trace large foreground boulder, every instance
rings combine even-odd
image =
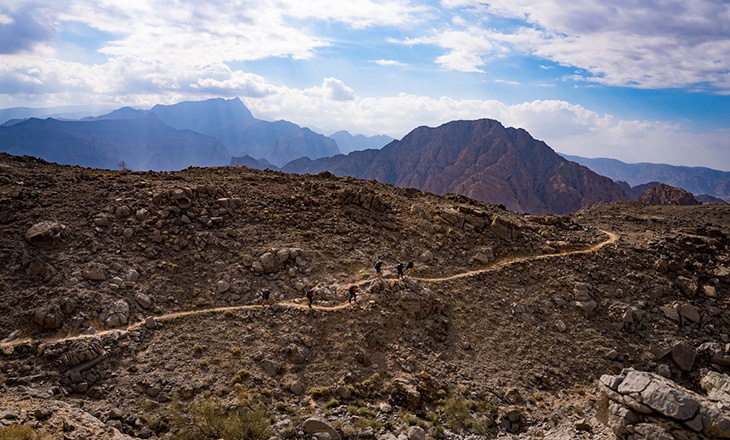
[[[27,242],[38,247],[54,247],[63,244],[66,238],[66,226],[59,223],[48,221],[44,221],[35,224],[27,231],[24,237]]]
[[[601,399],[597,416],[600,421],[610,427],[618,438],[630,440],[709,438],[730,438],[730,408],[727,404],[730,387],[730,377],[714,372],[705,372],[702,382],[703,387],[709,394],[705,397],[688,390],[657,374],[630,369],[626,369],[619,375],[605,375],[600,378],[598,386],[601,393]]]

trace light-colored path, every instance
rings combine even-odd
[[[609,237],[602,242],[586,248],[550,254],[509,258],[501,260],[481,269],[464,272],[445,277],[435,278],[412,278],[419,281],[436,283],[468,277],[488,272],[496,271],[517,263],[595,252],[606,246],[617,242],[620,237],[616,234],[608,231],[600,230]],[[28,339],[16,340],[0,344],[0,348],[19,345],[27,342],[54,343],[72,340],[96,337],[118,332],[134,330],[143,326],[146,322],[142,321],[129,326],[100,331],[92,335],[76,335],[64,337],[60,336],[34,340]],[[261,309],[268,306],[256,305],[240,305],[238,306],[231,306],[175,312],[154,317],[155,321],[166,321],[175,319],[180,317],[230,311],[257,309]],[[319,306],[313,305],[312,310],[329,311],[338,311],[349,307],[351,303],[344,303],[336,306]],[[310,308],[306,305],[288,301],[275,304],[279,307],[283,307],[306,310]],[[358,285],[369,284],[375,280],[368,280],[358,283]],[[385,281],[396,281],[396,279],[390,278]]]

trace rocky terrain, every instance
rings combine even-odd
[[[701,203],[696,200],[693,194],[683,189],[664,184],[659,184],[649,188],[638,198],[639,203],[644,203],[658,205],[697,205]]]
[[[730,436],[723,405],[730,359],[730,317],[727,312],[730,276],[730,206],[654,206],[630,202],[597,205],[570,216],[529,216],[457,195],[442,196],[327,173],[300,176],[245,168],[192,168],[172,173],[109,171],[55,165],[31,158],[0,155],[0,302],[0,427],[1,434],[23,430],[50,438],[374,438],[379,439],[472,438],[705,438]],[[664,408],[650,389],[696,401],[679,413]],[[413,260],[414,274],[397,281],[395,264]],[[347,302],[350,285],[361,286],[356,305]],[[273,304],[262,306],[259,291],[271,289]],[[314,308],[308,309],[304,292],[315,290]],[[385,262],[382,280],[372,268],[377,260]]]
[[[324,171],[365,179],[372,179],[402,187],[412,187],[438,194],[456,193],[489,203],[502,203],[510,210],[535,214],[555,213],[566,214],[598,203],[626,200],[626,196],[618,184],[560,156],[543,142],[532,138],[527,131],[504,126],[495,120],[482,119],[473,121],[453,121],[434,128],[419,126],[399,141],[393,141],[380,150],[369,150],[315,160],[303,158],[291,162],[281,169],[286,172],[313,173]]]

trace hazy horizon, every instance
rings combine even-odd
[[[508,126],[524,128],[559,152],[573,155],[614,158],[630,163],[647,162],[730,170],[730,28],[730,5],[720,0],[701,0],[685,4],[660,5],[647,1],[604,4],[595,0],[568,5],[552,0],[536,4],[524,0],[483,3],[471,0],[356,0],[346,4],[334,0],[265,2],[257,0],[230,2],[94,2],[74,0],[60,4],[0,0],[0,59],[3,73],[0,90],[0,107],[46,107],[85,104],[113,109],[125,106],[144,108],[187,100],[240,97],[258,119],[284,119],[328,133],[344,129],[354,134],[385,134],[398,139],[418,125],[436,126],[455,119],[493,118]]]

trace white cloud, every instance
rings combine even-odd
[[[409,64],[404,63],[394,60],[379,59],[379,60],[372,61],[378,65],[385,66],[399,66],[404,67],[402,66],[406,66]]]
[[[482,31],[480,38],[498,47],[507,47],[564,65],[583,69],[588,72],[575,78],[609,85],[648,88],[686,87],[696,84],[707,84],[721,90],[730,90],[730,29],[727,25],[730,20],[730,3],[722,0],[694,0],[683,2],[638,2],[627,0],[608,2],[589,0],[579,2],[516,0],[497,0],[486,3],[475,0],[444,0],[442,5],[453,8],[465,8],[479,15],[491,14],[525,21],[527,25],[510,32]],[[452,29],[437,31],[429,40],[450,51],[444,56],[464,59],[485,57],[485,48],[465,43],[456,47],[438,43],[443,37],[455,33]],[[460,71],[458,64],[446,66]]]
[[[352,133],[384,133],[399,138],[420,125],[437,126],[452,120],[488,118],[495,119],[507,126],[525,128],[533,137],[543,140],[557,151],[589,157],[612,157],[631,162],[643,161],[672,163],[678,165],[705,166],[730,170],[730,148],[727,143],[730,129],[702,135],[686,132],[680,125],[657,121],[620,120],[614,116],[597,113],[581,106],[558,100],[534,101],[509,106],[496,100],[460,100],[447,97],[435,98],[406,94],[383,97],[359,97],[346,101],[333,101],[324,86],[307,89],[278,88],[277,93],[246,101],[255,116],[270,119],[288,119],[302,125],[316,126],[328,133],[347,128]],[[694,146],[688,155],[688,145]]]
[[[323,88],[327,90],[329,98],[335,101],[350,101],[355,99],[354,93],[352,89],[345,85],[343,81],[335,78],[325,78],[323,82]]]
[[[479,67],[487,63],[487,57],[496,52],[503,52],[502,48],[494,44],[489,31],[473,26],[465,30],[446,30],[429,37],[410,38],[403,40],[390,39],[389,42],[412,46],[424,44],[434,45],[446,49],[447,53],[436,58],[437,63],[448,69],[465,72],[484,73]]]
[[[517,81],[508,80],[500,79],[495,79],[494,82],[499,84],[514,85],[514,86],[521,85],[521,83]]]

